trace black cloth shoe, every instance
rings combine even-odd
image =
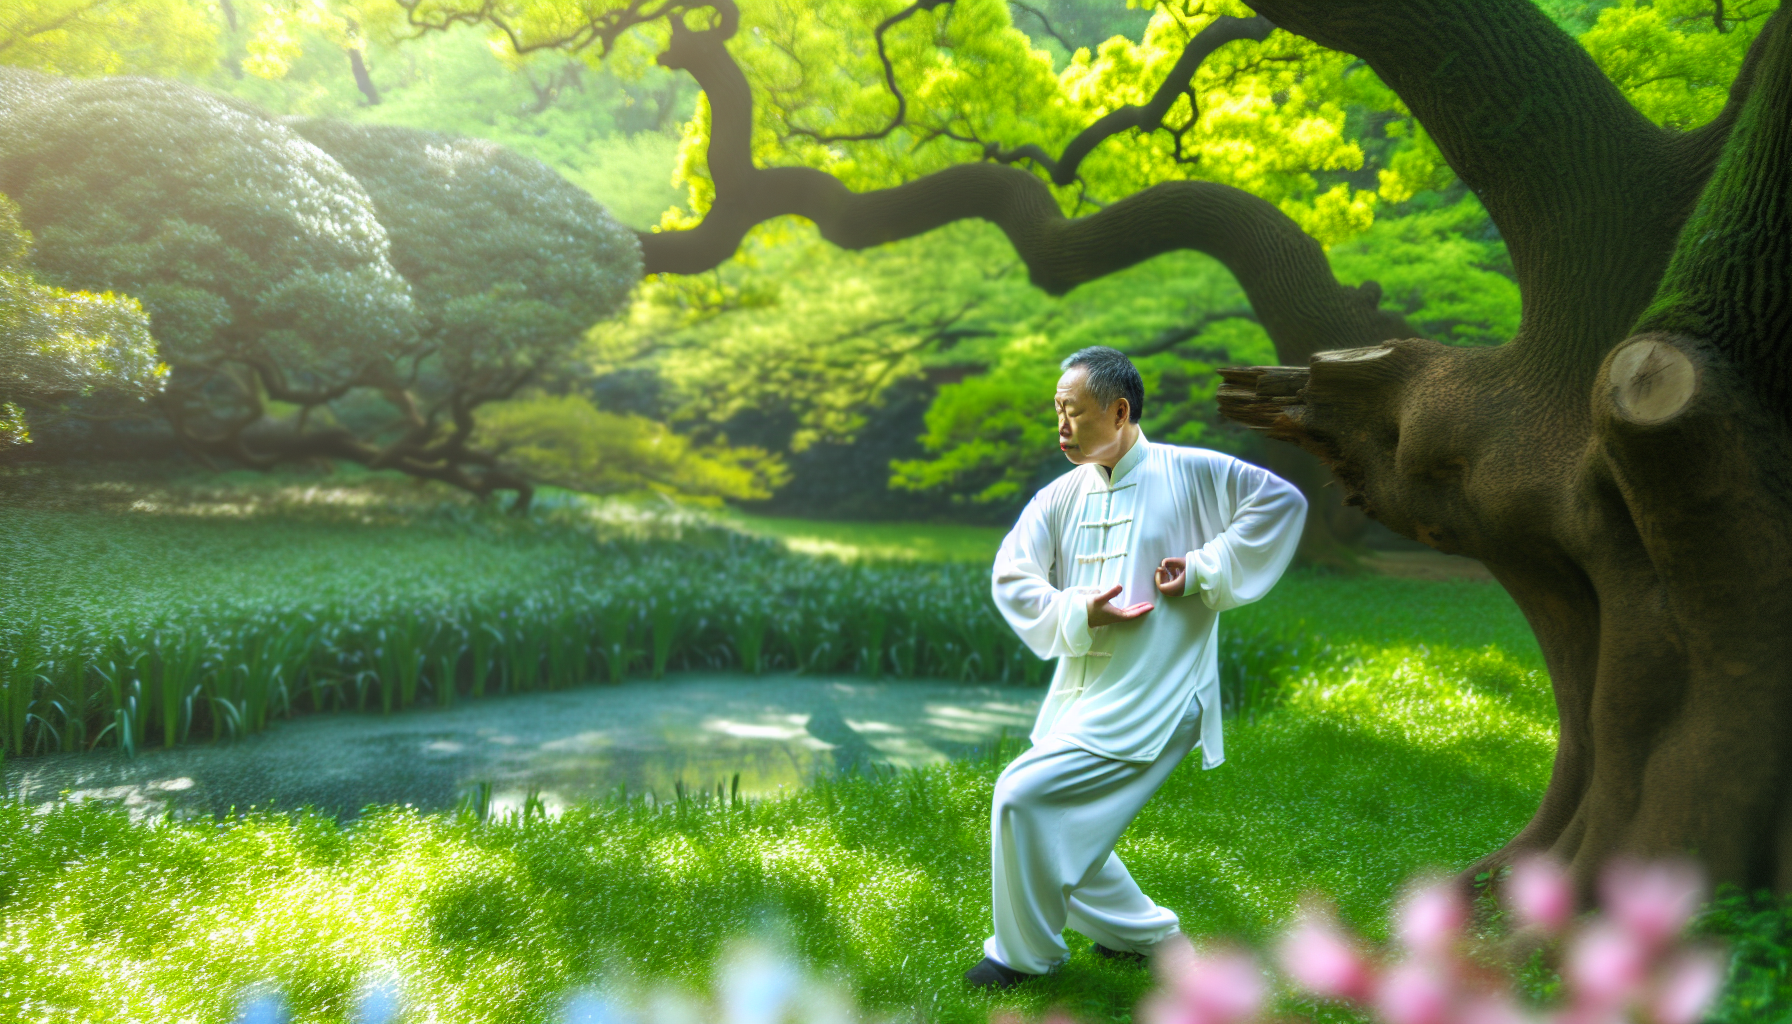
[[[1140,966],[1145,966],[1149,959],[1145,954],[1134,951],[1123,951],[1113,949],[1099,943],[1094,943],[1095,953],[1102,958],[1134,964]]]
[[[1008,988],[1039,975],[1014,970],[986,956],[975,966],[965,973],[964,977],[973,988],[997,990]]]

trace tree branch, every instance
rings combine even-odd
[[[1165,181],[1081,219],[1066,220],[1046,183],[1024,170],[985,163],[957,165],[894,188],[855,194],[832,176],[809,167],[755,168],[751,155],[752,98],[746,78],[725,48],[730,19],[705,32],[690,31],[674,20],[671,41],[659,63],[691,72],[710,100],[712,122],[708,162],[716,199],[701,224],[690,230],[641,234],[646,273],[701,273],[731,257],[751,226],[781,215],[801,215],[815,222],[824,238],[847,249],[860,249],[918,235],[959,219],[980,218],[1001,227],[1026,265],[1033,283],[1053,295],[1170,250],[1193,249],[1216,257],[1237,277],[1284,360],[1296,362],[1321,349],[1367,344],[1413,333],[1401,317],[1378,309],[1380,288],[1351,289],[1336,282],[1321,246],[1272,204],[1241,190],[1211,182]]]
[[[352,74],[358,88],[366,98],[369,106],[380,105],[381,97],[367,69],[362,50],[358,47],[349,47],[347,51]]]
[[[503,32],[516,53],[520,55],[546,49],[556,49],[577,52],[594,44],[598,45],[600,55],[607,55],[618,37],[630,29],[666,17],[676,18],[683,12],[695,7],[712,6],[706,3],[687,0],[632,0],[624,7],[593,12],[587,7],[586,21],[565,32],[545,36],[528,43],[501,11],[501,0],[483,0],[478,6],[464,9],[435,10],[427,7],[429,0],[395,0],[405,10],[407,23],[420,35],[435,31],[445,32],[459,25],[489,24]]]
[[[893,64],[887,53],[885,34],[889,29],[922,11],[929,12],[954,0],[917,0],[912,5],[883,20],[874,31],[877,51],[883,67],[886,84],[897,103],[896,111],[886,126],[879,130],[865,133],[840,135],[825,134],[794,125],[789,128],[789,135],[808,137],[819,143],[874,141],[887,137],[892,131],[906,123],[906,99],[896,81]]]
[[[1259,319],[1252,311],[1243,309],[1209,311],[1193,323],[1165,329],[1143,345],[1130,349],[1128,355],[1134,358],[1141,358],[1173,349],[1196,337],[1213,323],[1231,319],[1243,319],[1255,322]],[[1222,361],[1227,357],[1225,353],[1206,350],[1201,354],[1212,357],[1211,361]],[[1365,282],[1365,289],[1374,282]]]
[[[1760,408],[1783,422],[1792,416],[1792,354],[1786,342],[1792,334],[1792,303],[1787,302],[1787,269],[1792,266],[1792,116],[1792,20],[1775,15],[1758,37],[1755,49],[1763,54],[1761,81],[1749,97],[1695,214],[1690,218],[1654,301],[1633,329],[1638,336],[1659,333],[1666,338],[1660,359],[1652,357],[1637,368],[1634,384],[1641,393],[1674,390],[1650,378],[1672,364],[1665,356],[1684,348],[1698,358],[1697,345],[1709,345],[1727,368],[1696,371],[1685,354],[1676,356],[1692,380],[1731,372],[1756,394]],[[1696,388],[1690,387],[1678,400],[1689,403]],[[1633,344],[1624,351],[1642,351]]]
[[[63,28],[104,6],[110,0],[90,0],[86,4],[71,9],[62,15],[42,24],[35,26],[21,23],[7,29],[4,37],[0,37],[0,53],[16,44]]]
[[[1047,172],[1056,186],[1064,187],[1076,181],[1081,161],[1106,139],[1135,127],[1145,134],[1157,130],[1178,97],[1188,95],[1192,111],[1189,123],[1175,133],[1177,159],[1182,162],[1181,137],[1199,117],[1199,105],[1189,85],[1203,62],[1219,47],[1238,40],[1264,41],[1276,28],[1267,18],[1220,16],[1190,39],[1169,74],[1144,106],[1128,104],[1103,116],[1070,140],[1060,157],[1054,158],[1043,147],[1029,143],[1011,149],[985,140],[961,136],[945,128],[934,129],[931,135],[983,146],[983,159],[1009,165],[1027,159]],[[887,83],[898,104],[896,113],[885,127],[878,131],[851,135],[821,135],[809,129],[792,127],[789,134],[805,136],[820,142],[871,141],[883,138],[906,123],[906,101],[895,81],[893,68],[886,54],[883,37],[887,28],[921,10],[929,10],[951,0],[923,0],[879,24],[876,34]],[[1044,16],[1031,8],[1016,4],[1024,10],[1044,20]]]
[[[1046,164],[1055,185],[1066,186],[1075,180],[1081,161],[1103,141],[1132,127],[1149,134],[1161,127],[1163,118],[1179,96],[1187,94],[1194,109],[1190,124],[1200,116],[1190,87],[1193,77],[1207,57],[1226,43],[1242,40],[1263,41],[1277,28],[1269,19],[1260,16],[1249,18],[1220,16],[1191,38],[1164,81],[1144,106],[1126,105],[1103,116],[1074,137],[1055,164]]]
[[[1063,46],[1068,53],[1074,54],[1078,48],[1056,30],[1043,11],[1018,0],[1009,0],[1009,7],[1031,15],[1040,23],[1046,33]]]
[[[1704,125],[1686,132],[1676,138],[1676,147],[1689,172],[1700,175],[1701,180],[1713,170],[1738,116],[1755,85],[1768,38],[1773,35],[1773,26],[1789,16],[1783,6],[1769,17],[1761,32],[1752,43],[1731,85],[1725,105],[1713,119]],[[1716,12],[1721,18],[1722,6],[1719,1]]]

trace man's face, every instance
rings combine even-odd
[[[1124,398],[1117,399],[1104,410],[1086,388],[1087,368],[1078,366],[1064,372],[1058,383],[1055,398],[1060,448],[1071,462],[1079,465],[1094,462],[1110,465],[1117,461],[1122,441],[1122,431],[1128,419],[1128,404]]]

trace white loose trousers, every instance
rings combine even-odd
[[[1110,949],[1146,952],[1179,928],[1178,916],[1145,896],[1113,849],[1120,835],[1178,764],[1200,742],[1201,702],[1193,699],[1157,758],[1146,764],[1096,756],[1058,736],[1049,736],[1019,756],[998,778],[993,799],[991,843],[993,934],[984,943],[984,955],[1017,971],[1042,975],[1065,958],[1068,950],[1061,934],[1066,925]]]

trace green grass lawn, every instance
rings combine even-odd
[[[554,820],[491,822],[391,808],[347,826],[306,814],[141,823],[102,808],[0,809],[0,1019],[227,1021],[243,985],[271,981],[286,992],[296,1021],[343,1021],[364,971],[391,969],[402,978],[418,1021],[551,1021],[566,989],[618,974],[701,986],[729,937],[768,919],[781,921],[799,958],[844,979],[859,1001],[887,1015],[980,1023],[996,1005],[1035,1015],[1060,1004],[1085,1021],[1124,1020],[1149,981],[1144,973],[1098,961],[1073,937],[1074,960],[1058,975],[996,997],[969,993],[960,980],[988,929],[988,801],[999,766],[994,758],[879,778],[841,778],[777,801],[583,805]],[[1221,628],[1294,638],[1266,670],[1277,676],[1276,701],[1254,720],[1229,723],[1228,764],[1210,773],[1186,762],[1128,831],[1119,849],[1148,893],[1179,912],[1189,933],[1265,938],[1308,890],[1331,894],[1349,919],[1373,931],[1404,877],[1423,868],[1455,869],[1495,846],[1526,820],[1547,778],[1554,716],[1536,651],[1516,611],[1497,587],[1293,573],[1266,602],[1228,614]]]
[[[1148,976],[1095,959],[1079,938],[1062,973],[996,997],[969,993],[960,980],[988,929],[988,819],[991,785],[1013,745],[999,755],[891,776],[838,778],[780,800],[579,805],[557,819],[490,821],[388,807],[346,824],[304,811],[213,820],[139,821],[97,805],[38,810],[0,801],[0,1021],[229,1021],[245,986],[270,984],[284,992],[297,1021],[346,1021],[361,978],[389,972],[402,979],[412,1021],[553,1021],[568,989],[619,978],[703,988],[731,937],[775,921],[801,961],[840,980],[872,1011],[893,1019],[980,1023],[1001,1006],[1034,1019],[1056,1005],[1087,1022],[1127,1020]],[[924,670],[916,652],[968,653],[936,625],[873,614],[829,593],[896,601],[919,581],[955,580],[968,610],[984,587],[975,564],[928,567],[931,559],[982,558],[1000,531],[732,519],[738,528],[833,546],[865,566],[747,547],[729,556],[703,518],[617,505],[567,507],[518,523],[385,480],[346,480],[215,479],[169,486],[139,482],[12,487],[0,505],[0,631],[32,617],[69,632],[46,665],[79,680],[79,642],[99,624],[154,614],[151,666],[174,627],[210,630],[212,686],[265,623],[334,615],[326,644],[294,671],[322,672],[320,658],[336,658],[339,692],[396,627],[451,613],[459,627],[501,632],[523,600],[615,585],[618,572],[671,573],[714,621],[683,639],[691,658],[738,659],[763,590],[814,602],[812,621],[762,638],[770,661],[832,649],[838,672],[875,636],[885,669]],[[1119,849],[1147,892],[1182,915],[1186,932],[1262,941],[1307,891],[1329,894],[1354,925],[1375,933],[1402,880],[1418,870],[1455,870],[1498,845],[1528,818],[1547,779],[1555,717],[1536,645],[1515,607],[1497,586],[1292,571],[1267,600],[1224,616],[1222,658],[1229,689],[1228,764],[1210,773],[1185,763],[1129,830]],[[1786,915],[1735,905],[1728,930],[1750,932],[1761,1006],[1776,1005],[1780,1023],[1786,1001]],[[593,536],[651,540],[651,560],[619,561],[629,548],[592,549]],[[652,623],[629,641],[631,672],[648,664]],[[70,700],[39,680],[34,714]],[[543,629],[575,612],[571,606],[537,616]],[[622,581],[653,593],[660,578]]]
[[[932,561],[964,561],[990,563],[1007,529],[999,527],[906,523],[844,522],[760,516],[732,511],[723,516],[724,522],[746,532],[782,540],[792,551],[851,559],[912,559]]]

